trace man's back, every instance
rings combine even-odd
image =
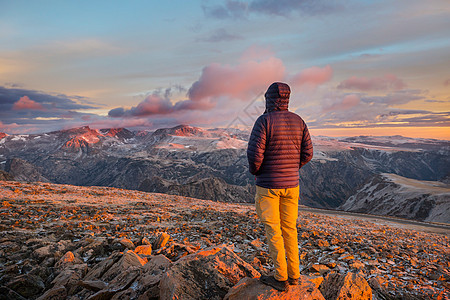
[[[296,114],[285,110],[277,110],[263,114],[259,117],[254,126],[249,142],[247,153],[252,174],[257,175],[257,180],[256,185],[267,188],[291,188],[298,186],[299,173],[299,169],[312,158],[312,145],[307,127],[302,118]]]
[[[312,146],[309,134],[305,123],[301,117],[294,113],[284,110],[266,113],[259,117],[253,128],[248,147],[247,154],[250,164],[250,171],[257,176],[256,185],[267,188],[289,188],[296,187],[298,183],[299,170],[302,165],[306,163],[310,155],[312,156]],[[253,164],[254,170],[251,169]]]

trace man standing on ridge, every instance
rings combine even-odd
[[[288,284],[296,285],[300,276],[299,265],[299,253],[296,221],[298,216],[299,184],[299,169],[311,160],[313,155],[313,147],[308,129],[302,118],[296,114],[288,111],[290,92],[289,86],[284,83],[276,82],[270,85],[265,95],[266,103],[266,110],[255,122],[248,145],[247,152],[250,173],[256,176],[256,186],[255,205],[258,216],[264,225],[269,248],[269,253],[274,263],[275,271],[274,276],[262,276],[260,280],[265,284],[269,285],[280,291],[287,290]]]

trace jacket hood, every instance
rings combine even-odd
[[[286,83],[276,82],[271,84],[265,94],[266,104],[266,112],[284,110],[288,110],[289,99],[290,95],[290,87]]]

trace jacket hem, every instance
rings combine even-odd
[[[263,188],[272,189],[279,189],[294,188],[298,186],[300,185],[298,183],[294,185],[290,185],[284,186],[286,185],[280,186],[272,186],[255,183],[257,184],[255,185]]]

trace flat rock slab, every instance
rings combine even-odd
[[[316,287],[314,283],[309,280],[306,276],[301,276],[298,285],[290,285],[287,291],[283,292],[278,291],[260,282],[258,278],[250,278],[248,277],[244,278],[230,290],[224,298],[224,300],[291,300],[326,300],[321,293]]]
[[[215,247],[211,247],[184,257],[177,261],[163,276],[160,283],[160,300],[173,299],[223,299],[228,290],[245,277],[260,277],[260,274],[249,264],[244,261],[225,245]]]
[[[349,272],[345,275],[337,273],[328,274],[321,285],[320,289],[325,297],[329,300],[372,300],[372,290],[367,282],[361,275]]]

